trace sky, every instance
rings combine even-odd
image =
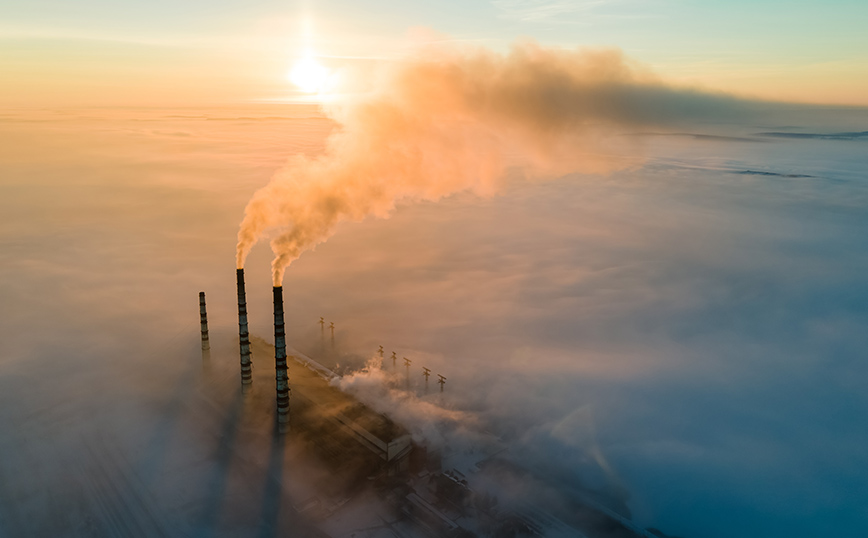
[[[868,158],[868,38],[860,25],[868,13],[865,2],[449,2],[35,2],[0,3],[0,280],[0,536],[82,535],[267,536],[309,522],[294,510],[323,472],[288,444],[284,487],[263,471],[281,467],[255,432],[267,419],[238,401],[235,284],[237,235],[256,200],[269,200],[246,259],[251,335],[270,340],[273,255],[268,239],[293,257],[284,277],[289,343],[345,374],[340,386],[437,444],[493,436],[550,490],[567,499],[582,487],[605,491],[641,525],[686,538],[826,536],[862,538],[868,528],[868,446],[865,349],[868,320]],[[389,375],[363,366],[381,345],[449,377],[445,396],[381,390]],[[366,83],[332,101],[306,97],[285,76],[308,47],[322,64]],[[197,295],[207,292],[213,351],[200,353]],[[254,356],[257,397],[272,398],[271,357]],[[322,350],[319,316],[336,323],[337,353]],[[303,242],[284,226],[312,222]]]
[[[864,2],[839,0],[831,3],[767,1],[758,2],[612,1],[581,2],[520,0],[421,2],[261,2],[117,2],[84,0],[72,3],[59,1],[4,2],[0,29],[0,60],[7,75],[0,89],[5,102],[35,105],[47,102],[98,104],[183,104],[280,97],[287,92],[284,75],[305,46],[337,63],[349,59],[398,58],[419,39],[450,39],[503,50],[517,39],[529,38],[551,47],[615,47],[673,82],[767,99],[857,105],[868,105],[868,42],[861,24],[868,15]]]

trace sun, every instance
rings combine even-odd
[[[329,76],[329,70],[317,62],[314,58],[312,54],[305,54],[293,67],[288,75],[288,79],[300,89],[307,93],[318,93],[324,90]]]

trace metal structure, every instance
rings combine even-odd
[[[277,416],[278,424],[282,426],[289,423],[289,389],[287,369],[287,360],[282,286],[274,286],[273,290],[274,312],[275,355],[276,385]]]
[[[391,358],[393,362],[393,370],[397,369],[396,368],[396,361],[397,359],[396,352],[393,351],[391,357]]]
[[[426,367],[423,367],[423,374],[422,374],[425,378],[425,390],[426,394],[428,392],[429,382],[429,378],[431,374],[431,370]]]
[[[244,272],[243,268],[236,271],[237,279],[238,319],[239,329],[240,369],[242,386],[246,386],[252,384],[252,364],[249,337]]]
[[[206,307],[205,296],[205,292],[199,292],[200,319],[201,333],[201,344],[202,350],[209,350],[210,347]]]
[[[410,367],[412,361],[409,359],[403,356],[403,360],[406,367],[406,380],[407,390],[409,390],[410,386],[410,375],[409,371]]]
[[[438,382],[440,385],[440,392],[442,393],[444,390],[444,386],[446,382],[446,378],[442,375],[438,374],[439,380],[438,378]]]

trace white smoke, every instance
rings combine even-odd
[[[461,190],[484,195],[495,194],[506,171],[519,157],[526,177],[557,176],[572,172],[605,173],[639,164],[635,151],[618,152],[626,140],[615,135],[627,128],[642,126],[667,127],[697,118],[724,117],[740,111],[743,103],[732,98],[669,87],[616,50],[556,50],[525,42],[514,45],[507,55],[483,49],[427,48],[405,61],[386,66],[375,78],[370,92],[334,103],[325,111],[340,127],[329,140],[325,154],[314,158],[296,156],[248,203],[238,236],[237,265],[241,268],[251,247],[270,229],[279,233],[272,241],[274,285],[280,285],[285,268],[303,252],[328,239],[341,221],[359,221],[368,216],[387,217],[400,200],[435,200]]]

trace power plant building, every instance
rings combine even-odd
[[[302,425],[306,429],[322,429],[325,425],[329,425],[354,441],[392,470],[400,471],[409,469],[409,458],[414,446],[409,432],[385,415],[377,412],[331,384],[336,375],[316,361],[293,349],[287,348],[287,371],[292,391],[292,414],[290,418],[291,426]],[[253,339],[252,345],[257,352],[265,355],[273,353],[270,345],[260,339]]]

